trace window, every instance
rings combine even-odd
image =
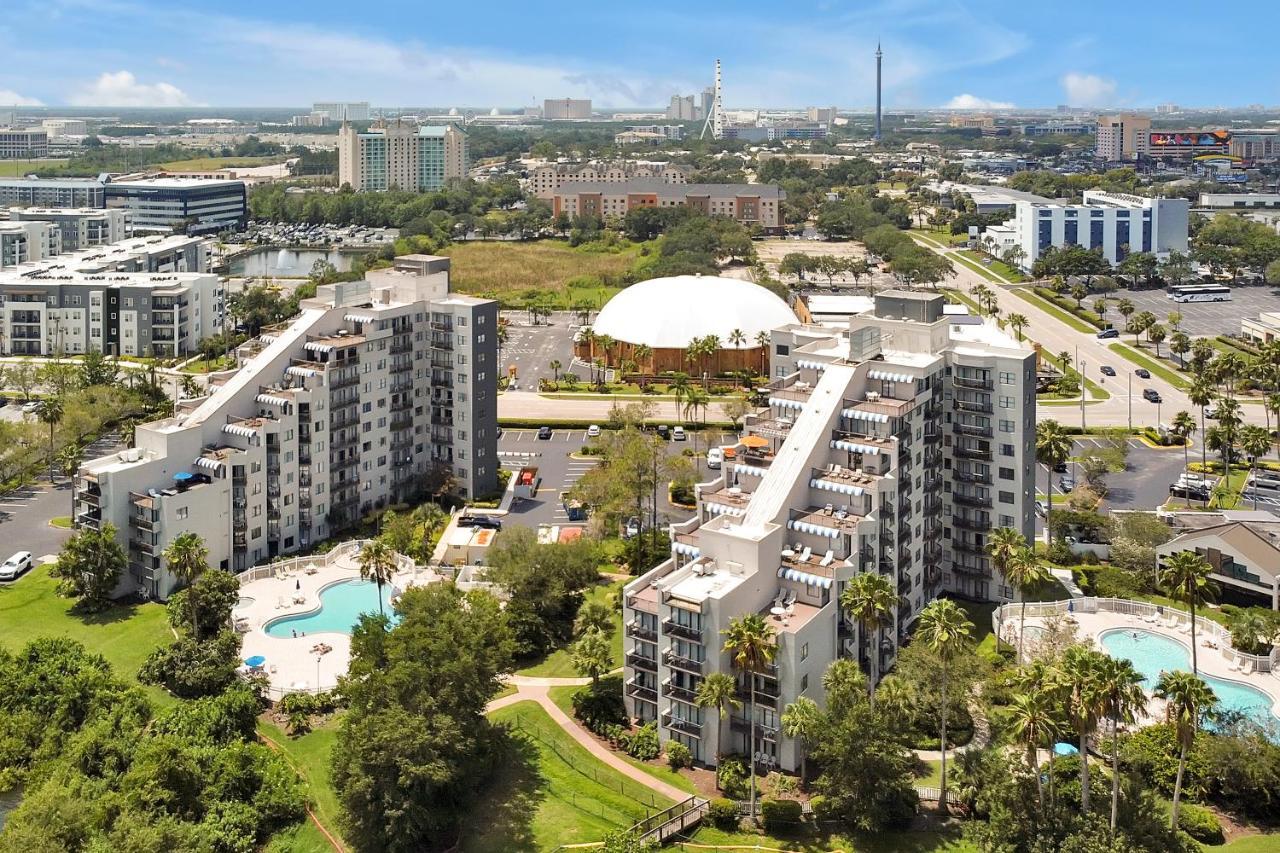
[[[1013,457],[1015,454],[1014,446],[1010,444],[1001,444],[1001,456]]]
[[[806,641],[801,647],[800,654],[800,660],[803,661],[807,659],[809,652],[809,645]]]
[[[1014,469],[1012,468],[1001,467],[999,470],[999,476],[1001,479],[1010,480],[1014,479]]]
[[[180,520],[189,518],[189,507],[179,507],[176,512],[176,518]]]
[[[1010,396],[999,396],[999,407],[1007,409],[1009,408],[1013,408],[1015,404],[1015,398]]]
[[[1014,517],[1006,515],[999,515],[999,521],[1000,527],[1010,528],[1014,527],[1015,523]]]
[[[1012,372],[1007,372],[1003,371],[999,373],[999,380],[1001,384],[1011,385],[1016,383],[1016,375]]]
[[[1005,491],[999,491],[999,502],[1004,503],[1008,503],[1010,504],[1014,502],[1014,497],[1013,492]]]
[[[1015,422],[1010,420],[1000,420],[999,425],[1000,432],[1013,432],[1015,427]]]
[[[776,354],[780,356],[785,356],[789,355],[789,345],[778,344],[776,347]]]
[[[800,692],[807,690],[808,684],[808,675],[807,673],[802,676],[800,684]]]

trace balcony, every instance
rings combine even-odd
[[[989,448],[983,449],[975,445],[957,444],[954,448],[954,455],[958,458],[989,461],[993,458],[993,451]]]
[[[766,740],[772,741],[776,741],[778,732],[777,728],[758,721],[755,726],[755,731],[756,735]],[[731,730],[745,734],[749,734],[751,729],[750,721],[736,714],[731,716],[730,721]]]
[[[663,682],[662,689],[664,694],[668,696],[688,704],[695,704],[697,699],[697,695],[695,690],[673,684],[670,679]]]
[[[992,505],[992,500],[990,496],[983,496],[961,492],[953,492],[952,496],[953,502],[960,505],[977,507],[990,508]]]
[[[952,542],[953,548],[958,551],[980,555],[984,555],[988,552],[984,546],[972,541],[963,539],[957,539]]]
[[[703,663],[677,654],[669,649],[664,651],[662,659],[664,664],[668,666],[701,676],[703,673]]]
[[[954,400],[954,408],[959,411],[965,412],[984,413],[993,413],[993,408],[992,404],[989,400],[983,401],[960,400]]]
[[[662,622],[662,629],[664,634],[682,639],[699,643],[703,643],[702,630],[679,624],[669,619]]]
[[[989,473],[979,473],[971,471],[959,470],[953,472],[955,480],[966,483],[991,484],[993,480]]]
[[[658,662],[654,659],[632,653],[625,656],[625,661],[626,665],[636,669],[640,669],[657,674]]]
[[[658,633],[654,630],[645,626],[637,620],[632,620],[626,624],[626,635],[635,638],[648,642],[656,643],[658,638]]]
[[[974,577],[987,578],[992,578],[992,570],[988,567],[962,564],[953,562],[951,566],[952,571],[958,574]]]
[[[702,729],[701,724],[675,717],[669,712],[663,714],[662,719],[662,724],[668,728],[693,737],[701,739]]]
[[[953,423],[953,430],[956,434],[963,435],[991,438],[994,433],[993,429],[990,425],[984,426],[973,424],[957,423]]]
[[[991,379],[965,376],[957,374],[953,374],[952,379],[954,386],[962,388],[969,388],[981,390],[993,390],[994,384]]]
[[[658,698],[657,690],[639,683],[634,679],[626,681],[625,690],[626,695],[639,699],[656,703]]]
[[[990,530],[991,526],[990,520],[987,518],[959,515],[953,515],[951,520],[952,526],[960,529],[983,532]]]

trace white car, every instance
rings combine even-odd
[[[7,581],[15,580],[33,566],[32,553],[25,551],[20,551],[13,555],[0,566],[0,580]]]
[[[708,450],[706,457],[706,462],[709,469],[720,469],[724,459],[724,451],[720,448],[712,448]]]
[[[601,430],[600,426],[594,424],[589,426],[586,432],[587,437],[593,438],[601,436]]]
[[[685,429],[681,426],[675,426],[672,431],[672,441],[682,441],[686,440],[686,434]]]
[[[36,413],[40,410],[41,406],[40,402],[36,401],[32,401],[23,405],[22,410],[23,413],[28,414]]]

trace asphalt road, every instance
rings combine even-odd
[[[573,338],[577,328],[575,316],[567,312],[556,312],[543,324],[536,326],[530,325],[526,311],[503,312],[503,319],[507,321],[507,341],[501,352],[501,361],[505,377],[513,367],[516,371],[519,388],[525,390],[537,390],[540,379],[552,380],[554,372],[549,365],[552,360],[561,362],[561,374],[570,371],[573,358]]]

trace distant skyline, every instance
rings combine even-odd
[[[723,59],[726,108],[812,105],[867,108],[874,103],[875,47],[883,43],[885,109],[944,107],[967,109],[1042,108],[1063,104],[1091,109],[1148,108],[1166,102],[1201,107],[1280,103],[1280,69],[1271,57],[1271,26],[1230,25],[1231,48],[1226,53],[1198,22],[1204,6],[1176,0],[1151,11],[1145,4],[976,2],[903,0],[863,3],[814,0],[620,4],[568,0],[540,7],[501,0],[484,4],[426,4],[397,0],[360,4],[315,0],[224,0],[215,10],[183,0],[4,0],[0,20],[0,50],[8,61],[0,83],[0,105],[63,107],[304,106],[323,100],[367,100],[378,106],[518,107],[557,97],[589,97],[598,108],[654,108],[710,84],[715,58]]]

